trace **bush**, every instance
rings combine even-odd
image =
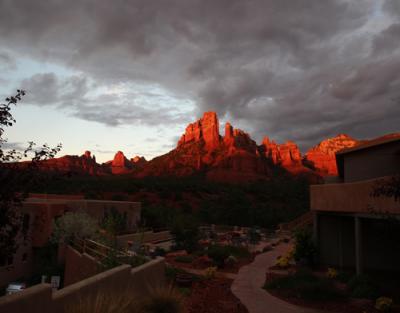
[[[393,300],[391,298],[385,297],[381,297],[377,299],[375,304],[375,308],[380,311],[389,311],[391,308],[393,304]]]
[[[68,244],[77,239],[82,239],[93,238],[98,234],[99,229],[97,221],[86,213],[82,212],[67,212],[62,216],[57,219],[53,222],[53,231],[51,241],[58,244],[58,243],[63,242]]]
[[[295,248],[294,257],[296,261],[305,261],[310,265],[314,264],[314,260],[317,253],[317,249],[312,239],[312,233],[310,229],[307,228],[296,231],[295,236]]]
[[[238,261],[237,258],[232,255],[229,256],[229,257],[225,259],[225,265],[229,266],[230,267],[234,266]]]
[[[215,263],[218,267],[223,267],[225,263],[225,261],[229,256],[233,256],[236,258],[250,257],[250,254],[247,249],[241,247],[229,246],[213,245],[208,248],[207,254]]]
[[[213,245],[214,246],[210,246],[207,252],[208,255],[214,262],[220,268],[224,266],[224,260],[230,256],[230,254],[227,248],[223,246]]]
[[[155,256],[165,256],[166,252],[165,249],[164,249],[160,247],[156,247],[154,253]]]
[[[191,256],[185,255],[181,255],[183,256],[179,256],[175,257],[175,261],[177,262],[184,263],[192,263],[193,261],[193,257]]]
[[[339,299],[342,295],[335,288],[331,281],[325,278],[319,278],[315,276],[309,271],[301,270],[294,274],[293,274],[279,278],[267,283],[264,287],[266,289],[275,289],[280,290],[287,295],[301,298],[305,300],[320,301],[325,301]]]
[[[142,313],[178,313],[183,312],[183,296],[177,291],[171,287],[167,288],[161,288],[155,289],[151,291],[150,295],[140,302],[138,304],[133,312]]]
[[[120,291],[100,290],[95,294],[84,297],[80,297],[73,303],[65,306],[65,313],[127,313],[136,312],[132,310],[135,306],[133,298],[128,292],[124,291]]]
[[[218,267],[223,267],[225,263],[225,261],[229,256],[233,256],[236,258],[242,258],[251,256],[247,249],[241,247],[229,246],[213,245],[209,247],[207,251],[207,255],[213,260]]]
[[[334,268],[328,268],[327,273],[327,277],[333,279],[337,278],[338,274],[337,270]]]
[[[281,256],[277,258],[276,266],[277,266],[284,269],[285,268],[289,267],[289,260],[288,258],[284,256]]]
[[[337,280],[342,283],[346,283],[347,284],[354,275],[354,273],[347,271],[339,271],[338,273]]]
[[[208,267],[205,271],[205,277],[208,279],[212,279],[216,276],[217,268],[215,267]]]
[[[351,296],[355,298],[362,298],[373,299],[377,297],[379,293],[379,291],[377,286],[368,275],[359,275],[358,276],[354,276],[348,283],[348,287],[351,293]]]

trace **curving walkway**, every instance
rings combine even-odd
[[[273,296],[262,288],[265,282],[266,272],[269,267],[274,265],[277,257],[289,250],[292,245],[290,244],[281,243],[272,250],[258,255],[252,263],[241,268],[238,273],[236,278],[232,284],[231,289],[233,293],[242,303],[246,307],[250,313],[316,313],[317,311],[310,309],[300,307],[293,305]]]

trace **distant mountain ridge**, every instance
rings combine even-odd
[[[200,174],[210,180],[235,182],[270,179],[277,170],[283,175],[305,176],[314,180],[322,176],[337,175],[335,153],[343,149],[352,147],[365,142],[352,138],[345,134],[340,134],[332,138],[325,139],[307,151],[303,157],[295,142],[289,141],[280,145],[266,136],[259,146],[245,131],[233,127],[230,123],[226,123],[223,136],[220,135],[218,117],[215,112],[205,112],[202,118],[188,125],[178,142],[176,148],[165,154],[148,161],[139,156],[130,159],[126,158],[122,151],[117,152],[114,159],[99,165],[87,150],[82,156],[66,156],[45,161],[42,165],[43,169],[47,169],[80,174],[97,175],[131,175],[136,177],[157,176],[175,176],[180,177]],[[385,135],[391,137],[400,136],[400,133]]]

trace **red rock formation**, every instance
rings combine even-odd
[[[301,164],[301,154],[299,149],[297,145],[292,141],[287,141],[287,142],[278,146],[279,152],[280,153],[281,165],[286,168],[289,167],[297,166]]]
[[[360,143],[359,141],[354,139],[349,136],[345,134],[340,134],[335,137],[324,140],[317,145],[310,149],[306,154],[304,159],[304,163],[311,168],[323,175],[337,175],[337,169],[335,155],[336,152],[345,148],[352,147]]]
[[[126,174],[131,172],[133,167],[131,162],[126,158],[122,151],[118,151],[115,155],[113,160],[108,164],[110,165],[112,174]]]
[[[203,142],[208,150],[214,149],[219,146],[220,142],[219,128],[219,124],[217,116],[215,112],[206,112],[201,119],[187,126],[185,133],[181,138],[178,143],[178,147],[188,143],[197,142]]]
[[[70,155],[66,155],[62,157],[41,161],[38,166],[40,170],[56,171],[64,173],[77,174],[81,174],[100,175],[105,174],[105,172],[100,165],[96,163],[96,159],[94,155],[92,158],[90,151],[86,151],[82,156]]]
[[[262,144],[261,149],[265,157],[271,161],[274,165],[278,165],[282,167],[290,172],[294,173],[305,172],[309,172],[302,164],[302,160],[300,151],[297,145],[292,141],[288,141],[283,144],[277,144],[274,140],[270,141],[269,137],[264,137]]]
[[[177,148],[165,155],[154,159],[147,164],[139,175],[141,176],[154,175],[173,175],[182,176],[189,175],[199,172],[205,173],[207,177],[214,180],[232,181],[252,180],[266,178],[269,170],[267,165],[260,156],[256,143],[252,140],[248,134],[241,130],[235,129],[228,123],[225,126],[225,135],[222,140],[219,134],[219,126],[217,114],[213,112],[207,112],[201,119],[187,127],[185,133],[178,142]]]
[[[136,156],[130,160],[132,164],[136,167],[143,167],[147,162],[147,161],[144,157]]]
[[[280,155],[279,151],[278,146],[275,141],[269,141],[271,140],[267,137],[264,137],[262,144],[262,145],[264,149],[265,156],[266,158],[271,160],[273,164],[277,165],[280,161]]]

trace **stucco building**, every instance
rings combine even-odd
[[[22,222],[23,222],[22,228],[17,238],[18,244],[18,249],[15,254],[0,262],[0,288],[4,288],[12,281],[29,279],[32,273],[36,252],[47,244],[52,233],[54,220],[67,212],[80,211],[85,212],[96,219],[100,222],[108,211],[112,209],[116,210],[125,217],[126,223],[126,231],[131,232],[135,231],[141,214],[141,202],[136,202],[114,201],[92,200],[86,200],[81,196],[32,194],[25,201],[21,209],[23,216]]]
[[[342,268],[354,268],[359,275],[364,271],[400,271],[400,201],[396,201],[392,198],[383,196],[377,197],[373,195],[375,189],[390,180],[394,175],[400,174],[400,137],[394,137],[377,140],[338,152],[336,156],[339,178],[337,183],[318,185],[311,186],[311,209],[314,213],[314,236],[319,249],[319,262],[324,265]]]

